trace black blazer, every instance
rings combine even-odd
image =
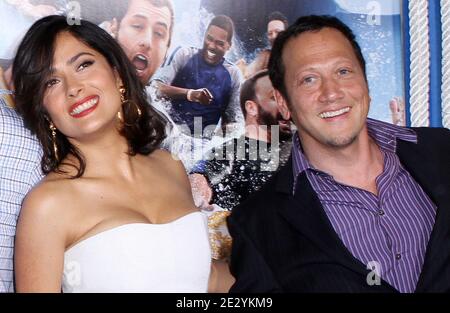
[[[293,182],[292,159],[260,190],[239,206],[234,209],[227,221],[233,241],[231,260],[231,272],[237,279],[230,292],[397,292],[399,292],[382,279],[381,285],[370,286],[366,280],[370,270],[350,253],[338,237],[329,221],[317,196],[303,172],[299,177],[294,197],[292,194]],[[423,266],[415,292],[450,292],[450,132],[446,129],[414,128],[418,136],[418,144],[397,140],[397,154],[404,167],[421,186],[437,207],[437,215],[427,248]]]

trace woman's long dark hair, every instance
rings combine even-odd
[[[124,125],[120,132],[128,141],[130,155],[142,154],[146,156],[157,148],[165,137],[165,120],[148,104],[144,87],[136,75],[134,68],[117,42],[105,31],[93,23],[82,20],[80,25],[70,25],[71,20],[64,16],[52,15],[43,18],[34,23],[24,37],[18,49],[13,65],[13,81],[15,89],[15,98],[17,109],[23,117],[25,125],[36,135],[43,147],[42,169],[45,174],[51,172],[66,173],[60,169],[61,162],[69,153],[78,160],[77,173],[73,178],[77,178],[83,175],[86,166],[84,158],[80,151],[68,141],[67,137],[57,131],[56,139],[58,150],[58,159],[55,157],[51,132],[49,128],[49,116],[43,105],[43,100],[45,89],[45,83],[50,75],[50,70],[52,66],[56,37],[62,32],[67,32],[105,57],[111,67],[117,71],[126,90],[125,98],[134,102],[142,112],[139,118],[134,104],[123,105],[123,113]]]

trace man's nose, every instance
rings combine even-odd
[[[322,78],[321,91],[321,93],[319,99],[322,102],[333,102],[342,98],[344,94],[338,81],[334,78]]]
[[[139,36],[139,41],[138,43],[140,47],[144,47],[146,49],[150,49],[152,45],[153,36],[152,31],[151,29],[147,29],[144,33]]]
[[[216,45],[214,41],[212,40],[208,41],[207,42],[207,48],[212,50],[216,50]]]

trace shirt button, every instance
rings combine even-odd
[[[386,214],[385,213],[383,210],[379,210],[378,213],[381,217],[382,216]]]
[[[401,254],[396,254],[395,256],[396,260],[400,260],[401,258]]]

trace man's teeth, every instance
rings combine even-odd
[[[96,99],[92,99],[86,102],[81,105],[77,106],[75,109],[70,112],[70,115],[76,115],[86,110],[91,108],[92,107],[97,104],[98,100],[98,98],[94,98]]]
[[[142,55],[137,55],[136,57],[141,60],[143,61],[147,61],[147,58]]]
[[[216,56],[216,54],[209,51],[207,51],[207,53],[208,57],[212,58]]]
[[[336,111],[330,111],[321,113],[318,115],[322,118],[328,118],[335,117],[348,112],[350,111],[350,107],[346,107]]]

